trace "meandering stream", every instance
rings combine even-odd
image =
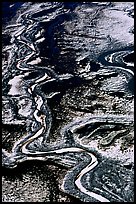
[[[101,136],[96,138],[97,144],[103,148],[108,147],[118,139],[129,133],[133,126],[134,120],[132,114],[101,114],[84,116],[70,122],[62,127],[60,133],[62,139],[60,143],[52,144],[47,141],[51,136],[50,132],[53,125],[52,116],[49,100],[48,100],[61,93],[61,88],[48,94],[42,92],[42,87],[49,83],[50,90],[54,86],[54,82],[58,84],[64,83],[70,83],[73,78],[73,87],[75,77],[79,78],[80,84],[84,85],[91,75],[96,77],[99,72],[99,76],[109,76],[103,72],[107,69],[110,70],[109,75],[113,72],[125,78],[123,86],[124,93],[133,97],[133,81],[134,79],[133,64],[128,64],[124,62],[123,57],[133,52],[133,46],[127,46],[123,48],[115,49],[104,53],[98,57],[97,62],[100,66],[98,71],[91,72],[91,65],[85,68],[86,77],[83,80],[83,75],[72,73],[60,73],[54,67],[55,57],[60,54],[55,42],[55,29],[61,29],[60,25],[69,20],[71,14],[77,5],[75,4],[72,6],[62,3],[39,3],[31,5],[17,17],[14,24],[8,25],[3,32],[11,36],[11,45],[5,47],[2,51],[8,53],[7,62],[3,65],[10,74],[8,82],[4,79],[9,88],[4,90],[4,95],[16,99],[18,108],[17,115],[25,122],[27,129],[27,134],[14,143],[11,153],[4,149],[2,150],[3,166],[10,168],[15,168],[20,163],[27,160],[33,160],[52,161],[57,164],[70,168],[64,179],[61,189],[65,192],[78,198],[83,201],[106,202],[116,201],[120,202],[125,201],[122,196],[109,190],[103,190],[98,186],[97,190],[89,184],[90,188],[85,186],[84,179],[87,174],[93,175],[98,166],[103,162],[103,156],[101,160],[98,155],[103,153],[103,149],[102,151],[97,147],[95,151],[94,146],[86,145],[83,141],[94,137],[100,134],[99,131],[105,131],[105,137]],[[96,15],[109,4],[95,7]],[[107,91],[118,92],[118,87],[113,88],[109,87]],[[42,58],[40,54],[40,45],[45,53]],[[21,124],[21,119],[15,119],[17,124]],[[75,183],[70,188],[69,179]],[[83,132],[88,128],[88,136]],[[77,64],[83,61],[82,57]],[[46,62],[44,66],[43,62],[43,58]]]

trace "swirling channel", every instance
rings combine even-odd
[[[7,25],[5,32],[10,33],[12,45],[11,47],[6,47],[4,51],[9,53],[8,61],[6,65],[7,70],[16,69],[14,77],[9,80],[8,85],[10,85],[7,95],[12,98],[23,97],[22,104],[19,101],[20,107],[18,113],[25,118],[26,125],[29,133],[15,143],[10,153],[3,149],[2,153],[3,161],[3,166],[10,168],[15,168],[17,164],[27,160],[32,160],[53,161],[58,164],[69,167],[70,169],[65,177],[61,188],[65,192],[75,196],[84,201],[91,201],[110,202],[110,195],[109,197],[105,194],[91,190],[86,189],[82,180],[89,171],[92,176],[96,168],[99,164],[99,159],[97,158],[97,154],[92,147],[89,148],[83,144],[82,140],[85,138],[90,138],[98,131],[102,129],[113,131],[106,137],[100,139],[99,144],[103,146],[108,146],[114,141],[119,134],[123,134],[128,130],[130,125],[133,125],[133,117],[128,115],[116,115],[112,114],[83,117],[66,125],[62,128],[60,133],[63,141],[58,144],[52,145],[47,142],[52,124],[52,118],[50,109],[48,104],[48,100],[61,92],[57,91],[48,95],[42,93],[41,86],[52,82],[56,81],[59,83],[62,81],[66,81],[74,77],[72,74],[67,74],[63,75],[56,73],[52,66],[38,66],[41,61],[38,44],[45,41],[44,30],[39,26],[43,23],[47,24],[50,23],[54,26],[62,22],[68,17],[67,13],[74,8],[65,8],[64,3],[50,3],[45,5],[41,3],[34,5],[20,15],[18,17],[15,25]],[[111,70],[116,71],[122,74],[126,77],[126,85],[132,80],[134,75],[132,66],[126,64],[122,59],[124,57],[128,54],[132,53],[133,47],[127,47],[126,49],[113,51],[110,53],[102,55],[98,58],[98,62],[104,67],[108,66]],[[87,136],[79,137],[79,131],[87,127],[89,127],[90,134]],[[23,103],[28,99],[31,105],[29,110]],[[120,196],[112,195],[116,201],[120,201],[124,200]],[[53,54],[53,38],[51,34],[52,47],[50,45],[50,55]],[[53,28],[49,26],[47,29],[47,36],[48,38]],[[72,187],[74,190],[70,188],[69,180],[74,181]],[[90,72],[89,67],[86,72]],[[117,130],[116,127],[120,127]]]

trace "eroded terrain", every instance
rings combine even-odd
[[[91,2],[72,2],[49,2],[37,3],[27,2],[20,4],[9,4],[9,8],[17,12],[9,19],[3,20],[2,35],[2,130],[2,139],[3,189],[2,198],[4,202],[51,202],[73,202],[77,200],[85,202],[133,202],[134,198],[134,79],[134,2]]]

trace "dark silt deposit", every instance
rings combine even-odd
[[[2,173],[2,202],[125,202],[134,202],[134,2],[36,2],[3,2],[2,7]]]

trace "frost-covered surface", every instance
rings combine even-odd
[[[35,3],[29,2],[19,3],[12,4],[3,4],[2,48],[2,126],[2,142],[3,148],[2,153],[3,175],[2,182],[3,186],[2,198],[3,202],[71,202],[79,201],[88,202],[133,202],[134,190],[134,86],[134,2],[128,2],[51,2]],[[7,11],[17,15],[4,16]]]

